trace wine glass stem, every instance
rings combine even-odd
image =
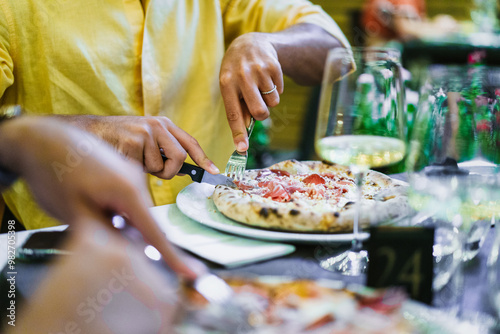
[[[356,187],[356,193],[357,197],[355,206],[355,212],[353,224],[353,231],[352,250],[357,252],[362,249],[362,242],[359,238],[359,224],[362,205],[361,203],[362,197],[362,185],[364,176],[364,172],[361,169],[357,168],[354,171]]]

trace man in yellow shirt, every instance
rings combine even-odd
[[[155,205],[174,203],[177,192],[190,181],[188,177],[175,177],[169,182],[162,182],[176,174],[187,151],[193,160],[213,173],[217,172],[204,153],[222,169],[235,146],[244,152],[248,146],[244,120],[250,112],[258,121],[269,116],[268,106],[276,106],[283,89],[283,73],[302,83],[319,82],[328,48],[349,46],[337,25],[318,7],[304,0],[150,0],[68,1],[0,0],[0,92],[3,106],[19,104],[30,113],[64,115],[63,120],[94,133],[111,144],[123,154],[142,163],[145,171],[160,177],[149,176],[149,185]],[[3,196],[8,206],[28,229],[58,224],[40,212],[23,183],[19,182]],[[71,173],[74,152],[68,151],[68,158],[54,170],[64,183],[64,173]],[[169,159],[164,165],[159,148],[163,149]],[[198,140],[204,152],[182,129]],[[275,84],[277,89],[265,96],[260,93],[273,90]]]

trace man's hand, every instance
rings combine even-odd
[[[78,116],[57,116],[57,118],[69,122],[74,125],[93,133],[109,143],[118,150],[121,154],[130,159],[139,162],[143,167],[144,171],[164,179],[170,179],[178,173],[188,154],[196,164],[213,174],[218,174],[219,170],[205,154],[196,139],[178,127],[167,117],[141,116],[100,116],[80,115]],[[165,162],[162,158],[161,153],[162,150],[167,158]]]
[[[236,149],[241,152],[248,150],[248,140],[246,129],[251,114],[256,120],[263,120],[270,116],[268,107],[276,107],[280,101],[279,95],[283,93],[283,72],[299,84],[320,84],[327,54],[330,49],[337,47],[343,47],[341,43],[334,37],[318,26],[311,24],[300,24],[276,33],[250,33],[239,36],[230,45],[222,61],[219,79],[221,92],[225,105],[227,117]],[[272,91],[275,85],[277,89],[268,94],[262,93]]]
[[[228,122],[233,134],[233,139],[237,150],[243,152],[248,149],[248,141],[246,126],[251,115],[257,120],[263,120],[269,117],[268,106],[273,107],[279,104],[279,96],[283,91],[283,75],[276,51],[268,38],[269,34],[259,33],[249,33],[236,38],[230,45],[223,59],[220,74],[220,87],[226,110]],[[267,95],[260,92],[271,91],[276,84],[277,89]]]
[[[126,161],[107,145],[90,134],[51,118],[22,117],[2,124],[0,134],[0,164],[10,170],[15,171],[26,180],[36,200],[44,210],[62,222],[75,226],[86,221],[97,221],[109,226],[111,222],[111,216],[117,214],[128,218],[129,223],[137,228],[148,242],[157,248],[169,266],[179,274],[192,280],[198,275],[180,259],[148,211],[148,206],[153,205],[139,164]]]

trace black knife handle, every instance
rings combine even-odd
[[[179,172],[180,173],[189,175],[193,181],[200,183],[202,181],[203,173],[206,171],[200,167],[187,163],[183,163],[183,164]]]
[[[184,162],[179,172],[180,173],[188,175],[191,177],[192,181],[200,183],[202,179],[205,170],[198,166],[197,166],[187,163]],[[165,162],[168,159],[163,153],[162,157]]]

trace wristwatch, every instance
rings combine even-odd
[[[0,115],[0,126],[4,122],[19,116],[21,115],[21,107],[18,105],[12,106],[2,108]],[[0,185],[7,187],[11,186],[18,178],[19,176],[15,173],[11,171],[6,169],[2,166],[0,166]],[[0,131],[1,133],[1,128]]]

